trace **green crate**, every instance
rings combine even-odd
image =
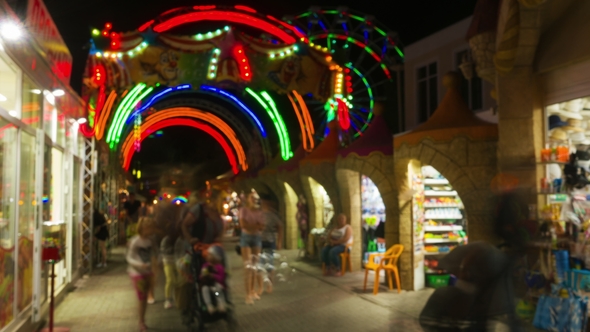
[[[443,287],[448,286],[449,282],[450,276],[449,274],[429,274],[431,275],[426,275],[426,283],[428,287],[435,288],[439,288]]]

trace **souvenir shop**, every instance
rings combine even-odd
[[[385,223],[386,219],[385,206],[379,190],[373,181],[367,176],[361,174],[361,212],[363,240],[362,244],[363,252],[363,266],[368,260],[370,253],[386,252],[385,233]]]
[[[467,243],[467,218],[465,214],[463,204],[457,192],[453,188],[451,183],[433,167],[428,165],[422,167],[415,162],[410,162],[408,169],[408,178],[410,182],[413,194],[412,203],[412,217],[415,258],[424,255],[423,266],[419,266],[415,272],[414,284],[415,290],[424,287],[433,287],[446,286],[449,282],[450,275],[438,267],[438,261],[456,247]]]

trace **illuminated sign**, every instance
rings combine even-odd
[[[69,85],[72,68],[72,57],[55,24],[50,14],[42,0],[29,0],[27,15],[27,26],[29,31],[44,51],[54,73],[65,83]]]

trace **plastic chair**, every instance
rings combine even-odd
[[[351,260],[350,253],[351,253],[353,244],[352,243],[347,245],[345,251],[340,254],[341,262],[341,274],[344,275],[345,273],[346,267],[348,267],[349,272],[352,272],[351,264]],[[325,263],[322,263],[322,273],[326,275],[326,268]]]
[[[350,254],[352,250],[352,243],[348,244],[345,250],[345,251],[340,254],[341,260],[341,274],[344,275],[346,271],[346,267],[348,267],[349,272],[352,272],[351,263],[351,256]]]
[[[365,266],[364,291],[366,290],[367,281],[369,270],[375,271],[375,277],[373,291],[374,296],[378,294],[379,286],[379,281],[380,271],[384,270],[388,279],[389,289],[393,290],[392,280],[394,274],[397,285],[398,293],[401,293],[401,286],[397,264],[399,258],[404,249],[403,245],[398,244],[393,246],[384,253],[374,253],[369,255],[368,261]],[[379,263],[374,262],[376,257],[381,257]]]

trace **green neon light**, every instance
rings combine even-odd
[[[129,105],[143,90],[147,86],[143,83],[140,83],[138,89],[134,89],[133,93],[129,93],[129,97],[125,102],[120,105],[120,112],[117,113],[117,117],[111,126],[110,131],[110,137],[109,144],[112,150],[117,142],[117,133],[120,126],[125,120],[124,114],[126,110]]]
[[[124,115],[121,119],[121,120],[115,133],[115,143],[118,143],[120,141],[120,137],[122,133],[123,128],[126,121],[129,116],[138,103],[150,93],[155,88],[151,87],[146,90],[138,97],[135,98],[128,106],[125,110]]]
[[[355,134],[354,136],[355,138],[359,136],[368,126],[369,123],[373,116],[374,100],[373,92],[371,87],[370,87],[369,83],[362,73],[357,69],[353,67],[351,63],[349,63],[345,66],[350,69],[354,72],[354,73],[360,77],[366,88],[370,101],[370,110],[367,121],[363,126],[360,131]]]
[[[340,13],[336,10],[328,10],[324,11],[324,14],[336,14]]]
[[[276,105],[270,96],[264,90],[261,94],[267,102],[264,101],[257,93],[250,89],[251,88],[246,87],[246,92],[256,99],[260,105],[264,108],[273,122],[278,135],[281,149],[281,155],[284,160],[288,160],[292,156],[292,152],[290,150],[290,141],[286,129],[286,127],[281,117],[276,108]]]
[[[327,121],[328,123],[334,120],[335,118],[335,114],[333,102],[332,98],[329,98],[325,105],[324,104],[324,109],[327,113],[326,118],[327,116]]]
[[[289,137],[287,129],[283,119],[278,110],[274,101],[271,97],[266,91],[262,91],[261,94],[263,98],[265,98],[268,103],[273,111],[281,129],[284,139],[286,148],[287,158],[283,157],[284,160],[288,160],[289,158],[293,156]]]
[[[118,106],[113,117],[113,121],[112,121],[107,134],[106,141],[108,144],[112,141],[114,131],[123,110],[129,101],[131,99],[146,85],[142,83],[140,83],[134,87],[121,101]]]
[[[405,56],[401,50],[396,46],[395,45],[395,49],[399,56],[400,55],[403,59]]]

